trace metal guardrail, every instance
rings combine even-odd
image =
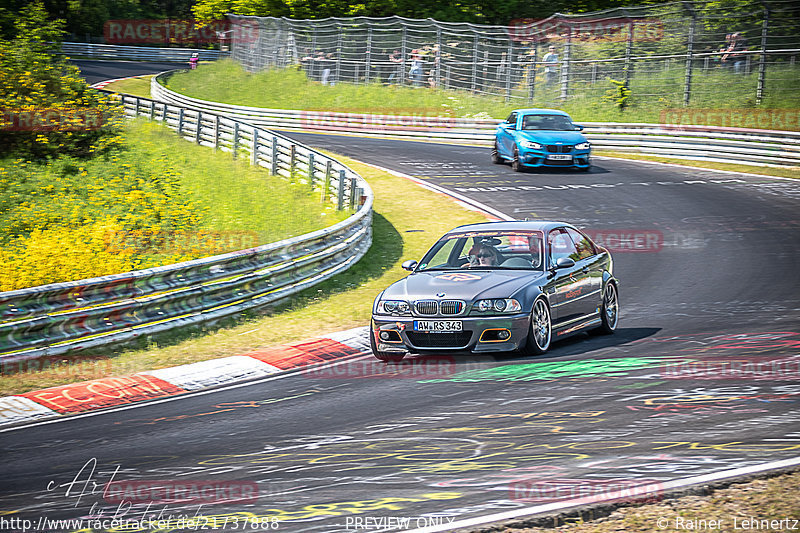
[[[271,304],[347,269],[360,259],[371,246],[373,194],[369,186],[357,173],[335,160],[275,133],[218,115],[194,111],[144,98],[121,96],[126,116],[142,116],[162,121],[190,141],[248,157],[251,163],[269,168],[272,173],[307,182],[309,190],[318,190],[325,201],[334,201],[339,209],[350,207],[355,212],[345,220],[331,227],[286,240],[221,255],[151,269],[0,293],[0,361],[7,362],[53,355],[118,342],[183,326],[213,321],[249,309]]]
[[[64,55],[106,59],[122,60],[163,61],[188,62],[193,53],[197,53],[202,61],[216,60],[222,57],[226,57],[229,53],[216,50],[180,48],[164,48],[148,47],[126,46],[107,44],[61,42],[61,51]]]
[[[583,123],[584,131],[595,150],[606,150],[674,158],[723,162],[763,166],[800,166],[800,132],[705,126],[687,126],[663,124],[601,123]],[[233,105],[196,99],[168,90],[162,83],[170,73],[166,72],[151,79],[151,93],[155,99],[206,112],[220,113],[262,127],[292,130],[314,130],[410,139],[433,139],[449,142],[467,142],[482,145],[491,145],[498,119],[486,119],[419,116],[407,116],[271,109]]]

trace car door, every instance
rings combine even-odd
[[[579,319],[590,312],[586,311],[589,307],[584,296],[589,293],[589,276],[578,260],[579,254],[566,228],[562,227],[550,231],[548,235],[548,268],[553,268],[557,260],[563,257],[572,259],[577,262],[574,267],[555,270],[551,288],[553,292],[550,296],[554,327],[566,326],[574,322],[579,323]]]
[[[603,278],[603,273],[605,266],[604,258],[598,254],[596,248],[588,237],[573,228],[566,228],[577,251],[576,268],[580,269],[585,281],[584,292],[580,296],[582,302],[579,307],[584,315],[598,313],[601,301],[601,294]]]
[[[506,120],[506,121],[499,126],[498,135],[499,154],[509,159],[513,157],[513,151],[515,143],[515,136],[517,117],[517,112],[512,112]]]

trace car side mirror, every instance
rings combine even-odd
[[[583,131],[584,127],[581,125],[579,125],[575,124],[574,126],[576,131]]]
[[[416,267],[418,263],[416,260],[408,260],[404,262],[403,262],[401,266],[404,269],[408,271],[413,271]]]
[[[555,269],[561,269],[570,268],[575,266],[575,261],[568,257],[562,257],[557,260],[555,265]]]

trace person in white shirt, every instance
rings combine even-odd
[[[555,51],[555,47],[551,45],[548,49],[548,53],[544,55],[543,60],[544,65],[545,83],[548,84],[555,82],[557,80],[558,72],[558,55]]]

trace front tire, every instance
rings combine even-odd
[[[605,289],[601,306],[601,325],[595,330],[602,334],[612,334],[616,330],[619,317],[619,302],[617,289],[613,282],[608,282]]]
[[[546,302],[543,298],[538,298],[534,303],[532,312],[530,325],[525,347],[523,351],[523,355],[540,355],[545,353],[549,348],[552,338],[552,322],[549,308]]]
[[[513,155],[513,159],[511,165],[512,170],[515,172],[522,172],[523,168],[519,158],[518,148],[515,145]]]
[[[401,354],[395,353],[378,351],[377,346],[375,339],[375,333],[371,329],[369,333],[370,337],[370,346],[374,357],[379,360],[387,363],[392,362],[398,362],[402,361],[405,356],[404,352]]]
[[[503,163],[503,160],[499,155],[498,145],[496,140],[495,140],[492,151],[491,156],[491,160],[493,164],[499,164]]]

